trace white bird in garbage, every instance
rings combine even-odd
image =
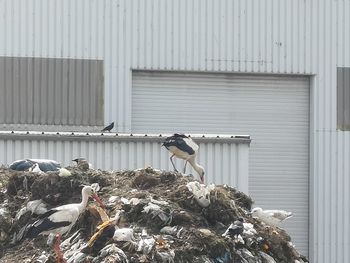
[[[253,208],[250,214],[254,217],[258,218],[265,223],[269,225],[276,226],[281,222],[293,216],[292,212],[288,212],[284,210],[263,210],[262,208],[258,207],[254,208]]]
[[[182,159],[186,161],[184,167],[183,172],[186,173],[186,166],[188,161],[195,171],[199,174],[201,183],[205,182],[204,181],[204,174],[205,172],[203,167],[197,163],[196,158],[199,148],[199,146],[189,137],[183,134],[179,134],[175,133],[175,134],[171,136],[166,138],[162,145],[166,147],[168,151],[172,152],[170,159],[175,171],[177,171],[172,158],[175,156]]]
[[[54,249],[58,257],[58,262],[63,262],[63,254],[60,249],[60,242],[61,236],[70,230],[76,222],[80,215],[85,209],[87,205],[89,197],[91,197],[103,207],[105,207],[95,192],[95,190],[90,186],[84,186],[81,192],[82,196],[82,200],[80,203],[76,203],[64,205],[51,209],[45,213],[39,216],[38,220],[31,224],[27,227],[26,238],[33,238],[41,234],[56,234],[57,239],[54,245]]]

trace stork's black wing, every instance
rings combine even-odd
[[[184,139],[184,138],[188,138],[187,136],[179,134],[174,134],[173,136],[167,137],[163,144],[166,148],[169,148],[171,146],[177,147],[178,149],[191,155],[195,153],[194,149],[188,145]]]

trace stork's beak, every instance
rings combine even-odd
[[[98,194],[92,194],[91,197],[103,208],[105,208],[105,206],[101,200],[97,195]]]
[[[200,175],[200,180],[203,185],[204,183],[204,175]]]

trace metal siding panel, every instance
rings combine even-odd
[[[54,94],[52,104],[53,111],[53,115],[52,120],[54,125],[60,125],[61,123],[65,123],[62,119],[64,118],[62,114],[64,105],[64,85],[63,85],[65,77],[64,76],[63,66],[64,60],[55,60],[53,61],[55,70],[54,75],[51,81],[53,82],[53,88],[54,86],[53,92]]]
[[[344,83],[344,87],[343,85],[344,91],[344,110],[343,108],[344,116],[344,122],[346,129],[346,130],[350,130],[350,68],[346,68],[345,70],[344,68],[344,78],[343,76]]]
[[[19,114],[20,112],[19,108],[20,108],[19,98],[20,96],[19,77],[19,58],[16,58],[12,60],[12,79],[11,83],[12,91],[11,101],[12,107],[12,123],[18,123],[20,118]]]
[[[103,125],[103,80],[103,62],[94,60],[77,60],[37,58],[0,57],[0,65],[3,96],[3,108],[2,112],[3,123],[10,124],[9,128],[26,129],[26,125],[21,127],[19,124],[38,125],[58,125],[67,124],[67,117],[69,117],[68,123],[72,125]],[[89,109],[94,112],[97,117],[90,119]],[[94,80],[90,82],[90,75],[94,75]],[[91,97],[95,103],[88,103]]]
[[[13,116],[13,112],[12,110],[13,96],[12,89],[6,89],[4,96],[6,99],[5,118],[5,122],[10,124]],[[5,58],[5,72],[6,72],[4,77],[5,81],[5,87],[11,87],[12,85],[12,75],[13,73],[12,60],[8,58]]]
[[[38,117],[38,124],[47,123],[48,121],[48,109],[49,105],[48,100],[50,87],[48,87],[49,85],[49,61],[45,59],[41,59],[39,63],[40,65],[39,70],[38,68],[39,80],[38,87],[39,85],[39,91],[36,95],[37,99],[37,103],[39,104],[39,109],[37,113]]]
[[[75,119],[73,123],[71,124],[75,124],[82,125],[83,117],[83,112],[82,110],[84,101],[83,98],[83,88],[84,90],[83,83],[83,64],[84,64],[83,60],[75,60],[74,63],[75,71],[74,82],[75,98],[73,103],[75,108],[74,109],[74,115]]]
[[[348,131],[350,128],[350,68],[341,67],[343,68],[338,67],[337,70],[336,79],[337,85],[336,83],[337,89],[337,128],[341,130]]]
[[[89,125],[91,120],[90,119],[89,108],[94,106],[88,103],[90,97],[94,96],[94,95],[91,91],[90,85],[91,85],[90,81],[91,63],[90,64],[88,60],[83,60],[82,65],[82,82],[81,105],[80,110],[82,113],[82,117],[80,121],[80,125]]]
[[[344,68],[339,68],[338,66],[337,71],[337,127],[338,129],[342,129],[343,128],[344,118],[344,110],[343,112],[344,106],[344,97],[345,99],[344,92],[344,88],[343,90],[344,84]]]
[[[6,92],[6,78],[5,80],[6,72],[6,60],[4,59],[0,59],[0,90],[1,94],[0,99],[0,123],[4,123],[6,120],[6,109],[7,105]],[[2,42],[1,40],[0,43]]]
[[[19,120],[15,123],[19,123],[21,124],[26,123],[27,112],[28,96],[28,85],[27,81],[28,75],[27,76],[28,70],[28,66],[27,59],[21,58],[19,60],[19,73],[18,77],[20,94],[19,95],[17,99],[19,106],[18,104],[19,116]]]
[[[56,102],[55,89],[57,89],[55,85],[55,74],[56,68],[54,59],[48,59],[47,62],[47,83],[46,88],[44,84],[42,89],[47,89],[47,104],[46,108],[45,108],[41,110],[46,112],[45,113],[45,114],[43,112],[40,114],[45,115],[47,115],[47,118],[45,122],[42,122],[51,125],[55,124],[54,123],[54,118],[55,106]]]

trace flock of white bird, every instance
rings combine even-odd
[[[40,215],[38,219],[27,227],[26,237],[31,238],[35,237],[40,234],[56,234],[57,240],[54,246],[57,256],[58,262],[65,262],[63,258],[63,254],[60,249],[60,237],[69,231],[76,222],[79,216],[85,210],[90,196],[103,207],[103,203],[97,196],[95,187],[87,186],[82,187],[82,200],[80,203],[68,204],[51,209]],[[172,158],[176,157],[185,160],[183,170],[185,174],[188,162],[198,174],[202,185],[204,182],[205,169],[197,162],[197,157],[199,146],[188,136],[178,133],[166,138],[162,145],[171,153],[170,160],[176,172],[177,170]],[[65,176],[69,176],[70,172],[64,168],[57,162],[53,160],[39,159],[27,159],[15,161],[9,167],[14,170],[28,170],[37,173],[44,173],[48,171],[59,171],[60,175]],[[264,210],[260,207],[256,207],[250,212],[251,216],[256,217],[266,224],[272,226],[278,226],[280,222],[292,216],[292,213],[282,210]],[[240,235],[244,230],[245,224],[242,217],[231,224],[227,230],[223,235],[225,236],[229,235],[234,236]],[[73,160],[79,166],[85,170],[91,169],[91,165],[83,158],[78,158]],[[106,130],[114,128],[111,123]]]

